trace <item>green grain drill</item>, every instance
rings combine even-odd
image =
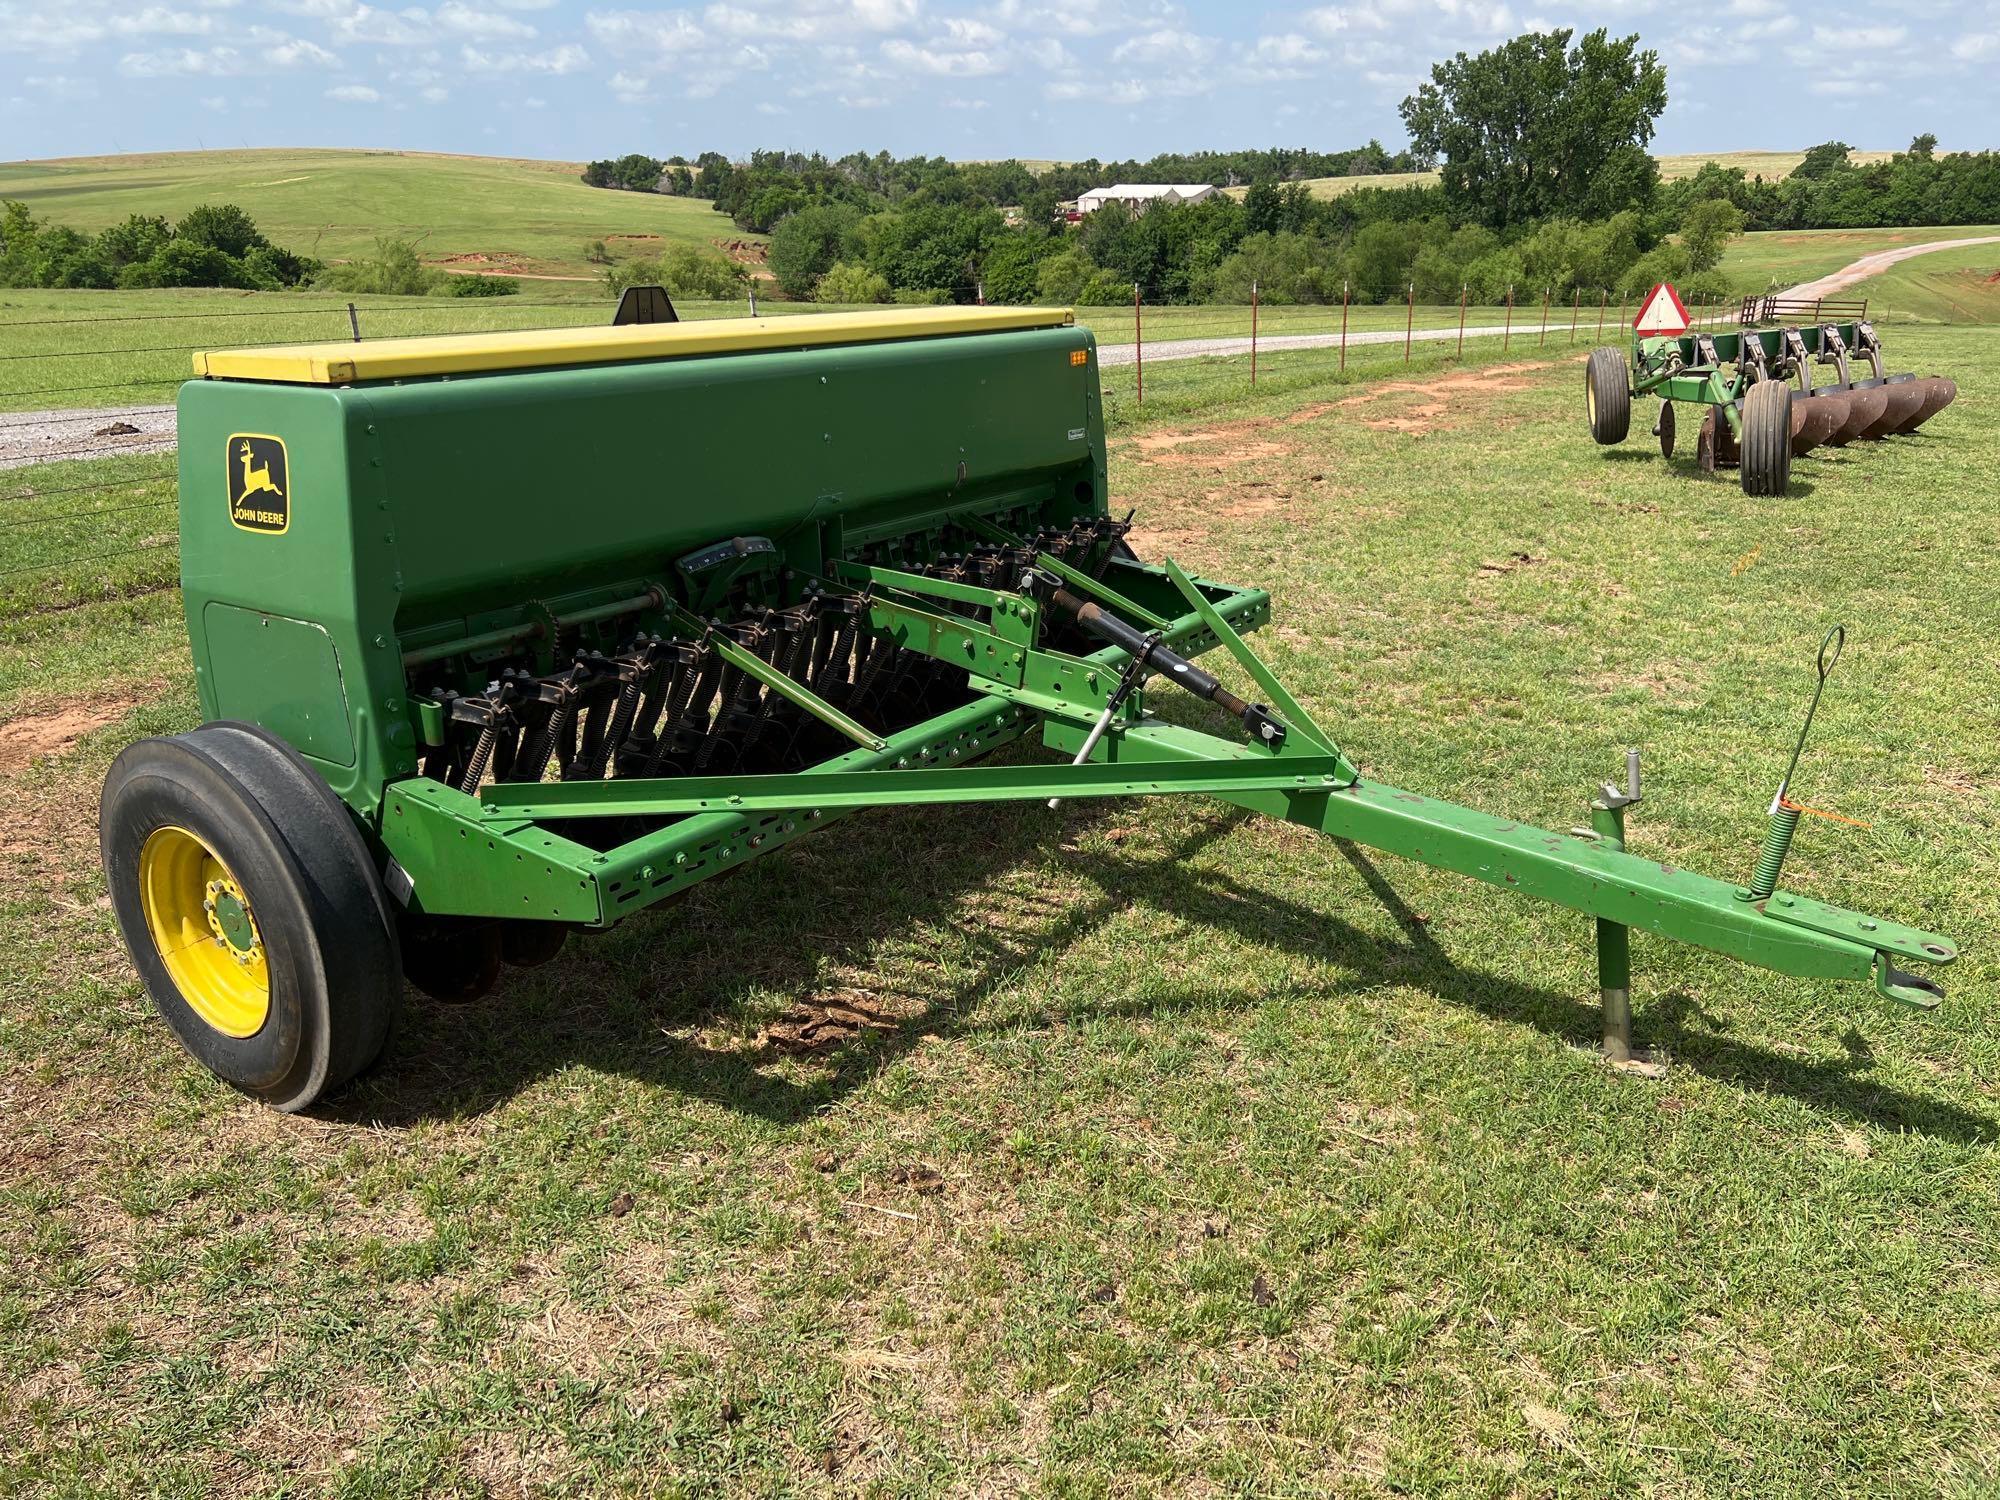
[[[483,994],[505,965],[550,961],[573,931],[598,931],[869,806],[1202,794],[1596,915],[1611,1054],[1629,1052],[1626,929],[1639,928],[1805,978],[1870,981],[1890,998],[1931,1006],[1940,991],[1903,967],[1954,959],[1945,939],[1782,891],[1773,867],[1760,893],[1623,852],[1638,773],[1597,796],[1590,829],[1547,832],[1366,779],[1242,640],[1270,617],[1268,595],[1138,560],[1108,502],[1095,340],[1064,311],[966,308],[387,341],[204,354],[179,399],[183,590],[204,726],[131,746],[113,764],[102,800],[102,847],[116,914],[145,986],[186,1048],[221,1077],[283,1109],[302,1109],[374,1060],[407,980],[438,997]],[[1181,691],[1207,701],[1205,730],[1155,716],[1148,701]],[[1053,754],[972,764],[1031,735]],[[1244,696],[1191,659],[1213,651]]]

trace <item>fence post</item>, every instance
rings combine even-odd
[[[1253,278],[1252,291],[1251,315],[1250,382],[1254,387],[1257,377],[1257,364],[1259,289],[1258,282]]]
[[[1462,359],[1465,330],[1468,284],[1462,282],[1460,318],[1458,328],[1457,357]]]
[[[1580,286],[1574,290],[1573,300],[1572,321],[1569,339],[1569,344],[1574,345],[1580,311]]]
[[[1135,323],[1135,380],[1136,384],[1135,405],[1143,405],[1143,342],[1140,285],[1135,281],[1133,285],[1133,300]]]
[[[1405,359],[1406,367],[1411,361],[1411,344],[1413,327],[1414,305],[1414,285],[1413,280],[1408,285],[1408,297],[1406,315],[1406,330]]]
[[[748,287],[748,297],[749,317],[757,317],[757,308],[755,284],[753,280]]]
[[[358,312],[355,304],[350,301],[346,309],[349,317],[353,341],[358,342],[362,341],[358,321]]]
[[[1600,313],[1597,328],[1597,339],[1601,343],[1603,335],[1605,316],[1608,306],[1608,289],[1601,289]]]
[[[1349,314],[1350,282],[1344,279],[1340,347],[1340,371],[1344,373],[1347,357],[1347,339]]]
[[[1545,347],[1548,322],[1548,316],[1552,292],[1552,287],[1545,287],[1545,291],[1542,311],[1540,337],[1538,343],[1538,347]]]
[[[1506,298],[1506,317],[1503,332],[1503,355],[1507,352],[1511,341],[1511,318],[1514,302],[1514,290],[1511,284],[1507,287]]]

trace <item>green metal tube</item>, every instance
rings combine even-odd
[[[1612,1063],[1624,1063],[1632,1060],[1630,932],[1626,925],[1600,916],[1594,920],[1600,987],[1603,1055]],[[1605,847],[1622,852],[1624,848],[1624,809],[1593,805],[1591,824]]]

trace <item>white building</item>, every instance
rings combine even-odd
[[[1087,215],[1110,204],[1123,204],[1134,216],[1155,203],[1198,203],[1216,195],[1217,189],[1206,183],[1190,184],[1121,184],[1091,190],[1079,196],[1076,207],[1079,214]]]

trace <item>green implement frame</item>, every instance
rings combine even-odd
[[[1866,324],[1849,323],[1786,329],[1760,329],[1672,336],[1635,336],[1631,355],[1633,395],[1647,395],[1719,409],[1733,432],[1741,432],[1741,402],[1758,368],[1777,369],[1803,355],[1816,363],[1839,363],[1841,383],[1847,382],[1847,359],[1863,354],[1873,340]]]
[[[1618,1061],[1630,1056],[1628,929],[1636,928],[1799,977],[1870,980],[1883,996],[1925,1008],[1937,1004],[1941,991],[1902,965],[1951,963],[1957,950],[1940,936],[1776,890],[1760,901],[1747,888],[1634,855],[1624,849],[1624,810],[1639,798],[1635,755],[1626,792],[1605,786],[1588,829],[1554,832],[1368,781],[1243,639],[1237,626],[1259,624],[1269,611],[1264,595],[1199,581],[1170,562],[1161,571],[1128,564],[1124,575],[1166,577],[1188,608],[1157,633],[1178,650],[1222,646],[1275,708],[1287,731],[1275,742],[1227,738],[1163,721],[1147,710],[1143,691],[1118,695],[1132,655],[1114,647],[1080,658],[1040,644],[1049,606],[1033,593],[980,588],[870,565],[842,564],[818,588],[857,591],[872,624],[907,647],[966,670],[977,697],[965,706],[800,773],[493,783],[470,795],[422,778],[393,784],[385,796],[384,839],[428,908],[495,915],[540,916],[599,926],[847,812],[879,806],[1201,794],[1597,917],[1607,1050]],[[977,767],[961,764],[1040,725],[1048,747],[1083,763]],[[598,850],[580,836],[615,819],[673,821],[628,843]],[[1061,574],[1050,580],[1118,599],[1119,585]],[[989,624],[945,610],[953,606],[987,610]],[[501,857],[456,858],[468,843]],[[1108,704],[1111,721],[1091,737]]]

